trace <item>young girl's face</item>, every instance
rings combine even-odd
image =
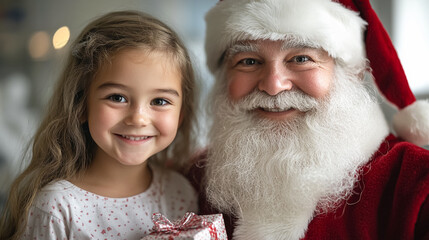
[[[125,165],[139,165],[143,163],[151,156],[165,149],[174,139],[179,125],[182,100],[181,77],[179,70],[166,55],[160,52],[149,52],[139,49],[121,51],[113,59],[111,65],[102,68],[91,84],[88,99],[88,122],[91,135],[98,147],[93,161],[113,160]]]

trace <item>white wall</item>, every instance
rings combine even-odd
[[[428,77],[429,57],[429,1],[425,0],[394,0],[393,14],[395,17],[393,20],[393,39],[398,52],[399,57],[400,57],[411,88],[414,93],[418,95],[429,94],[429,75]]]

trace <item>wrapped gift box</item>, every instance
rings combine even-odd
[[[153,214],[152,219],[154,223],[154,226],[150,233],[151,234],[141,239],[144,240],[158,239],[179,240],[183,240],[187,239],[194,240],[227,240],[227,236],[223,219],[222,214],[204,215],[197,215],[188,211],[183,218],[173,222],[169,221],[166,217],[159,213]]]

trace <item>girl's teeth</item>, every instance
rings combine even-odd
[[[123,137],[130,140],[135,141],[143,140],[149,138],[148,136],[140,137],[135,137],[123,135],[121,136]]]

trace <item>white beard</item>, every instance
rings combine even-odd
[[[333,90],[328,98],[318,101],[297,91],[285,92],[274,97],[260,92],[253,93],[238,103],[229,102],[224,86],[218,86],[214,104],[215,116],[209,138],[210,144],[206,177],[208,199],[214,206],[227,213],[231,213],[239,218],[234,234],[234,239],[298,239],[303,237],[310,221],[315,215],[334,210],[350,196],[363,164],[367,163],[371,156],[388,133],[388,127],[382,112],[375,99],[358,79],[350,77],[341,69],[337,67]],[[294,107],[307,113],[290,122],[278,122],[260,118],[248,110],[258,107]]]

